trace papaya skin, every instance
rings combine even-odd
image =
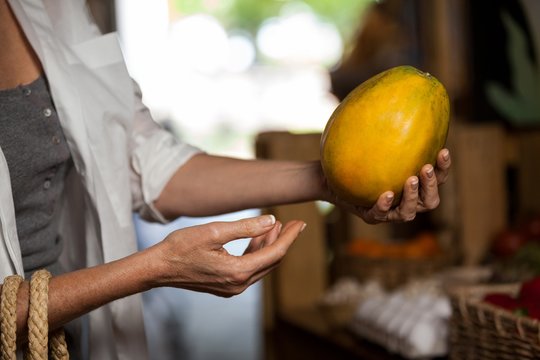
[[[435,165],[438,152],[443,148],[446,141],[449,125],[449,98],[443,85],[433,76],[410,66],[399,66],[376,75],[358,86],[344,99],[331,116],[321,137],[321,163],[330,189],[340,198],[356,206],[369,207],[373,206],[381,194],[389,190],[395,194],[393,205],[400,203],[403,185],[410,176],[418,175],[423,165],[428,164]]]

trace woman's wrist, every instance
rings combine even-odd
[[[141,267],[139,271],[140,275],[138,281],[141,291],[146,291],[153,288],[167,286],[171,271],[166,248],[167,246],[167,241],[162,241],[155,245],[133,255],[137,257],[141,257],[140,261],[137,260]]]
[[[328,188],[322,165],[320,161],[313,161],[310,165],[311,176],[315,179],[314,188],[316,192],[316,195],[314,200],[318,200],[331,202],[334,200]]]

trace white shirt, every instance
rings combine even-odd
[[[66,195],[63,204],[60,234],[64,239],[63,265],[70,270],[91,266],[119,259],[137,251],[132,212],[137,210],[144,218],[165,221],[152,205],[173,173],[192,156],[201,151],[178,141],[153,121],[147,108],[142,104],[140,90],[129,76],[115,34],[101,35],[89,16],[83,0],[8,0],[23,30],[40,60],[49,83],[52,96],[75,166],[66,180]],[[143,324],[140,294],[111,303],[90,313],[88,346],[90,351],[89,359],[147,359],[147,352]],[[24,276],[16,228],[9,173],[5,158],[0,148],[0,281],[7,275],[17,273]]]

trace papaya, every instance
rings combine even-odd
[[[320,147],[322,168],[329,187],[337,196],[353,205],[368,207],[373,206],[380,195],[386,191],[391,191],[395,194],[394,205],[400,202],[404,183],[408,177],[418,174],[422,166],[429,163],[434,165],[438,153],[445,144],[448,132],[450,107],[448,94],[444,86],[432,75],[407,65],[403,65],[386,70],[365,81],[348,94],[331,115],[322,134]]]

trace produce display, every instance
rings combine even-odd
[[[540,320],[540,277],[536,277],[522,283],[519,293],[515,297],[505,293],[490,293],[485,295],[483,300],[486,302],[509,311],[519,316],[527,316],[534,319]]]
[[[438,153],[445,144],[449,125],[449,98],[443,85],[433,76],[410,66],[399,66],[383,72],[367,80],[352,91],[337,108],[329,119],[321,139],[321,162],[330,188],[341,198],[355,205],[371,207],[382,193],[389,190],[395,193],[394,203],[399,203],[403,185],[408,177],[418,174],[423,165],[429,163],[434,164]]]
[[[540,245],[540,215],[534,215],[521,222],[519,225],[504,229],[498,233],[496,235],[493,240],[491,250],[496,257],[503,258],[509,258],[517,254],[520,249],[525,245],[535,243]]]
[[[423,232],[410,239],[406,239],[398,242],[385,242],[373,239],[369,239],[361,238],[355,239],[348,243],[346,250],[348,255],[361,256],[376,259],[424,259],[439,255],[443,252],[435,234],[431,232]]]
[[[536,276],[540,276],[540,215],[535,215],[527,218],[516,225],[503,230],[496,234],[491,245],[491,261],[495,270],[494,281],[499,282],[520,282]]]

